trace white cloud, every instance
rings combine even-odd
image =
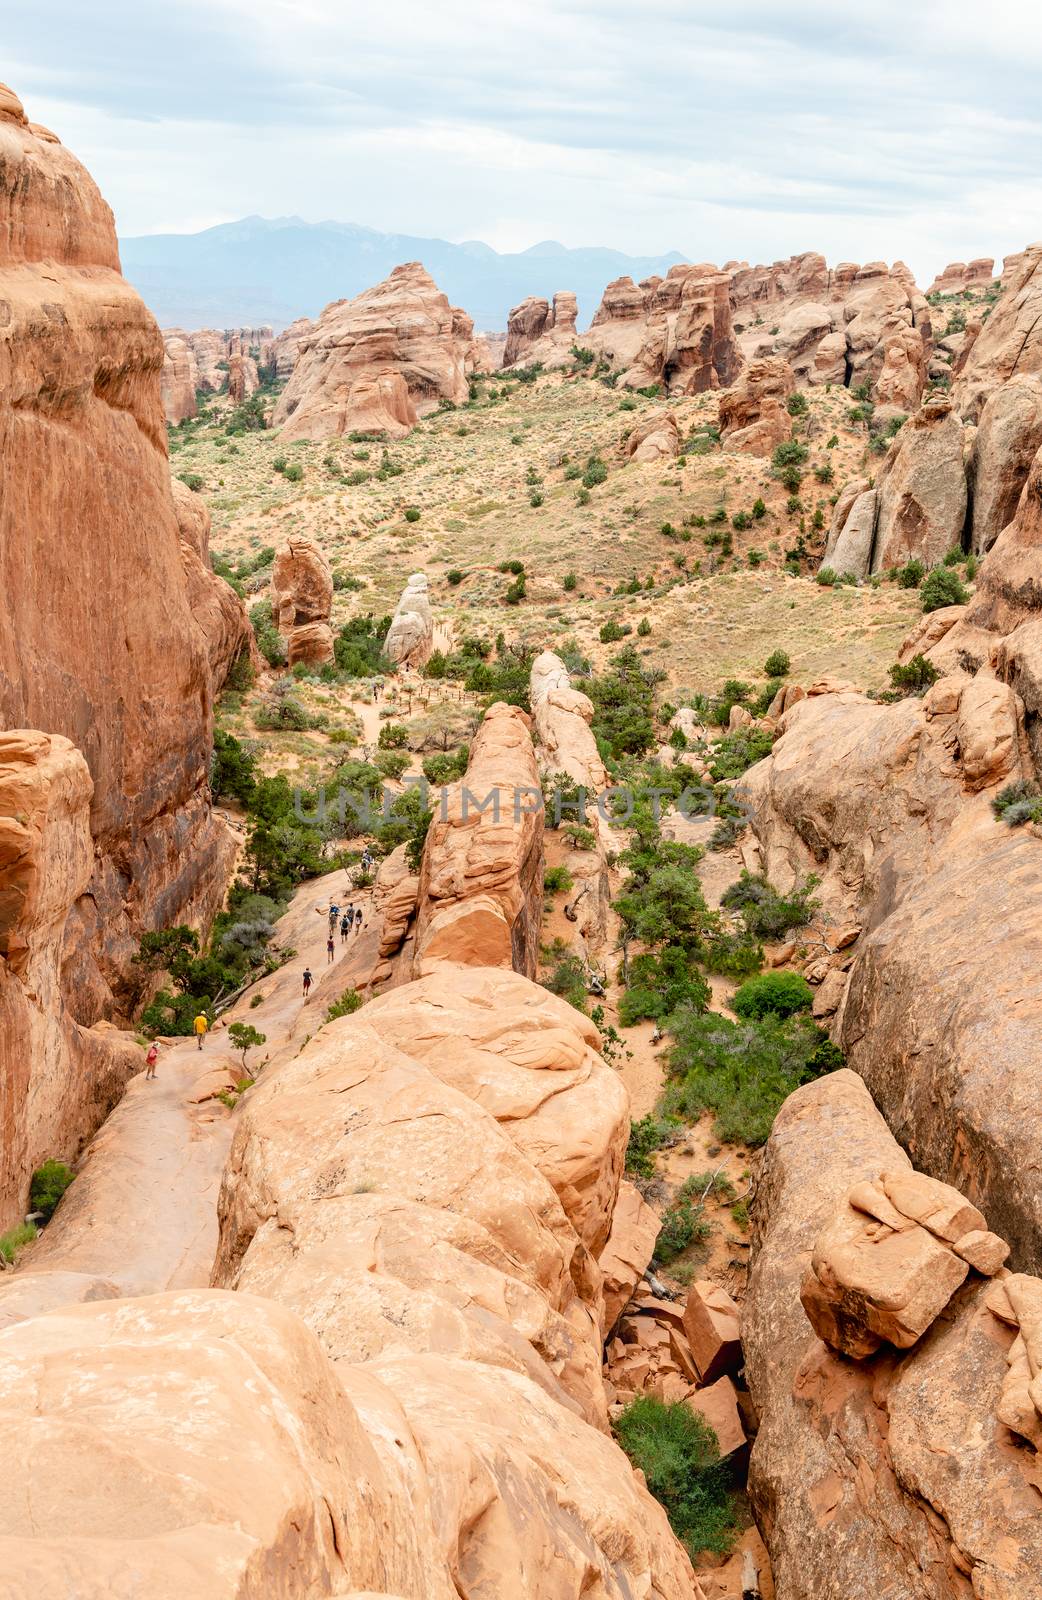
[[[689,0],[510,0],[493,7],[470,0],[347,0],[187,0],[147,10],[136,0],[39,0],[6,19],[10,79],[34,116],[51,124],[92,169],[126,233],[178,229],[253,212],[360,221],[375,227],[520,246],[546,237],[644,252],[676,248],[694,258],[769,260],[807,247],[847,259],[905,258],[922,279],[950,258],[1009,252],[1041,232],[1042,127],[1036,105],[1042,42],[1035,6],[1022,0],[990,0],[985,18],[976,0],[881,0],[858,10],[816,0],[734,0],[728,7]]]

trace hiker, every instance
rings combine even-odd
[[[312,982],[312,974],[309,968],[306,967],[302,975],[303,995],[303,999],[307,999]]]
[[[360,907],[356,909],[354,916],[355,924],[355,930],[356,934],[360,931],[363,919],[363,913]]]
[[[329,930],[331,937],[336,925],[340,910],[339,905],[332,901],[329,906]]]
[[[346,942],[353,920],[353,910],[349,907],[341,918],[340,925],[341,943]]]
[[[146,1056],[146,1081],[156,1078],[156,1072],[155,1070],[158,1057],[158,1046],[154,1040],[151,1044]]]
[[[197,1038],[198,1048],[201,1052],[203,1045],[203,1040],[209,1028],[208,1019],[204,1013],[200,1013],[195,1017],[193,1026],[195,1034]]]
[[[327,962],[332,963],[335,959],[335,945],[333,932],[330,931],[327,941]]]

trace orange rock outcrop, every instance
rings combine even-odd
[[[330,620],[333,592],[332,573],[323,553],[314,541],[299,535],[292,535],[276,553],[271,580],[272,608],[275,624],[287,642],[287,657],[290,667],[299,661],[321,664],[333,661],[334,644]]]
[[[29,123],[16,96],[5,88],[0,98],[0,298],[7,309],[0,331],[0,446],[5,488],[0,506],[0,576],[7,602],[0,617],[0,717],[7,729],[46,730],[7,735],[23,742],[18,764],[37,792],[68,794],[73,772],[82,771],[67,828],[90,840],[87,858],[33,848],[36,872],[51,885],[46,918],[12,912],[14,935],[29,946],[23,975],[0,963],[5,1026],[0,1037],[0,1081],[26,1089],[4,1097],[0,1225],[23,1204],[30,1169],[48,1154],[70,1155],[111,1106],[129,1069],[125,1047],[92,1027],[104,1018],[127,1016],[141,980],[130,962],[143,929],[179,921],[206,922],[220,901],[233,847],[227,831],[211,814],[208,786],[213,694],[243,624],[236,599],[186,547],[171,491],[160,390],[164,341],[141,301],[120,276],[113,219],[91,178],[52,134]],[[33,974],[44,967],[61,977],[38,988]],[[63,735],[77,748],[58,757]],[[0,871],[19,870],[17,854]]]

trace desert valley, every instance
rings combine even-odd
[[[902,261],[674,263],[663,276],[608,281],[587,327],[570,284],[515,304],[505,328],[479,329],[417,260],[285,327],[161,328],[122,273],[112,212],[78,157],[0,85],[0,1392],[3,1600],[1020,1600],[1042,1600],[1042,250],[951,265],[922,286]]]

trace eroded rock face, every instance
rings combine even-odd
[[[545,298],[529,296],[510,311],[502,365],[508,367],[516,363],[540,362],[547,368],[568,364],[572,359],[571,348],[576,341],[577,299],[573,292],[559,292],[554,295],[552,306]]]
[[[289,666],[303,660],[318,664],[332,661],[334,654],[332,631],[329,624],[333,592],[332,575],[326,558],[315,542],[295,534],[277,552],[272,571],[271,585],[273,614],[277,628],[286,640]]]
[[[1030,1452],[1011,1448],[1011,1437],[998,1417],[1014,1333],[987,1310],[988,1282],[971,1272],[942,1315],[913,1347],[857,1362],[836,1354],[816,1338],[800,1302],[800,1279],[820,1237],[857,1185],[875,1185],[884,1171],[914,1181],[915,1175],[856,1075],[842,1070],[795,1091],[777,1117],[757,1186],[754,1208],[754,1260],[742,1317],[746,1373],[761,1422],[751,1457],[750,1491],[770,1553],[778,1600],[801,1600],[808,1594],[858,1600],[889,1593],[907,1600],[961,1600],[973,1592],[1010,1600],[1042,1594],[1042,1526]]]
[[[1017,255],[1006,258],[1002,278],[1002,294],[972,341],[968,340],[953,391],[953,400],[960,412],[971,421],[977,421],[990,393],[1015,376],[1042,374],[1042,243],[1035,243]]]
[[[787,362],[779,357],[769,357],[750,362],[733,386],[721,395],[719,417],[722,442],[730,449],[767,456],[782,441],[790,437],[792,425],[785,403],[795,387],[795,376]]]
[[[1001,385],[985,400],[973,443],[968,471],[972,494],[971,549],[980,556],[990,550],[1001,531],[1013,520],[1032,461],[1042,443],[1042,377],[1021,376]]]
[[[531,739],[529,716],[518,708],[498,702],[490,707],[472,743],[466,778],[443,791],[436,814],[429,827],[421,866],[415,946],[415,975],[423,975],[441,960],[470,965],[511,967],[531,978],[536,972],[542,915],[543,821],[539,775]]]
[[[426,573],[413,573],[408,580],[392,619],[384,644],[384,653],[394,664],[420,669],[432,654],[434,625]]]
[[[861,479],[845,486],[837,502],[822,564],[863,579],[918,558],[927,568],[938,564],[949,550],[961,545],[966,521],[967,495],[963,427],[948,401],[935,401],[921,407],[909,417],[896,435],[872,489]]]
[[[991,284],[994,277],[994,258],[976,258],[968,263],[957,262],[949,263],[935,279],[927,291],[928,295],[936,293],[945,294],[953,294],[975,285]]]
[[[171,483],[187,598],[193,618],[206,640],[213,691],[217,693],[223,686],[233,663],[245,651],[257,667],[261,665],[254,634],[243,604],[230,586],[211,571],[209,546],[211,519],[205,500],[176,478]]]
[[[354,430],[379,431],[400,438],[443,399],[458,403],[467,400],[467,376],[476,363],[472,320],[457,308],[453,308],[420,262],[396,267],[387,279],[349,301],[337,301],[328,306],[310,332],[301,334],[294,371],[276,406],[273,422],[290,439],[323,439]]]
[[[0,719],[7,728],[42,728],[71,740],[82,752],[91,776],[90,827],[93,851],[89,884],[76,888],[61,942],[61,996],[68,1024],[82,1025],[91,1061],[48,1055],[33,1115],[63,1146],[45,1153],[69,1155],[111,1105],[115,1082],[127,1073],[121,1043],[91,1032],[91,1023],[130,1012],[141,977],[130,961],[144,928],[181,922],[206,923],[220,901],[233,850],[229,833],[211,814],[208,785],[214,671],[208,620],[194,615],[170,483],[160,391],[163,341],[145,306],[120,276],[112,216],[89,176],[54,136],[29,124],[15,95],[4,90],[0,124],[0,297],[9,310],[0,334],[0,448],[5,468],[0,518],[0,581],[8,601],[0,618]],[[7,1055],[26,1048],[24,1006],[35,1007],[32,995],[9,989],[22,981],[7,970],[4,979],[24,1022],[0,1039],[0,1078],[10,1081],[38,1069]],[[15,1171],[6,1204],[16,1188],[23,1199],[28,1171]]]
[[[680,450],[680,437],[678,425],[672,412],[658,412],[650,415],[635,425],[626,438],[624,448],[626,456],[632,460],[644,463],[654,463],[676,458]]]
[[[627,1107],[617,1079],[596,1056],[584,1019],[513,973],[441,967],[437,974],[370,1003],[362,1013],[331,1025],[253,1091],[236,1137],[223,1191],[218,1281],[288,1305],[316,1332],[366,1425],[374,1448],[409,1488],[411,1537],[434,1553],[428,1576],[432,1593],[448,1574],[465,1600],[491,1593],[567,1597],[593,1584],[612,1600],[625,1600],[642,1590],[666,1600],[700,1594],[663,1517],[608,1436],[600,1366],[601,1278],[584,1240],[603,1241],[614,1202],[627,1128]]]
[[[188,338],[181,330],[165,330],[164,335],[164,357],[161,375],[161,397],[166,420],[175,425],[198,414],[196,392],[199,386],[199,376],[195,355]]]
[[[664,279],[650,278],[635,286],[627,276],[608,285],[589,329],[581,341],[621,371],[624,386],[638,388],[661,383],[669,394],[693,394],[730,385],[743,365],[733,334],[727,275],[707,263],[700,266],[673,266]]]
[[[137,1589],[161,1600],[231,1600],[235,1597],[329,1595],[358,1587],[447,1600],[455,1593],[420,1518],[411,1512],[403,1453],[377,1437],[373,1414],[347,1395],[317,1337],[284,1306],[243,1295],[200,1291],[67,1307],[22,1323],[6,1334],[0,1352],[0,1411],[8,1461],[24,1490],[8,1506],[3,1571],[12,1593],[76,1593],[89,1600]],[[45,1518],[33,1510],[46,1500],[55,1510]],[[39,1396],[35,1409],[26,1410],[26,1392]]]

